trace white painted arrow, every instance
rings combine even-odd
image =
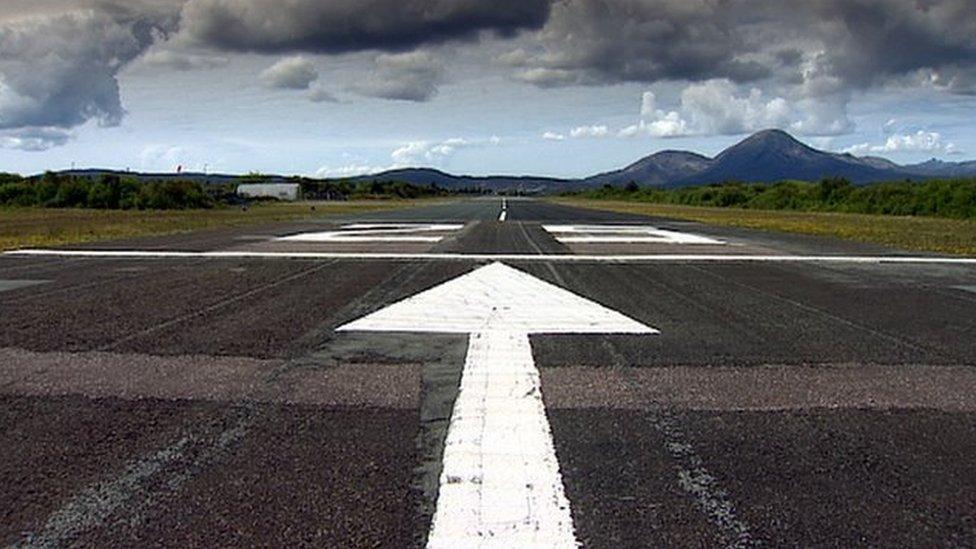
[[[439,332],[470,334],[468,352],[446,440],[438,500],[427,547],[577,547],[568,501],[563,487],[528,336],[534,333],[607,333],[654,334],[658,332],[619,313],[500,263],[490,264],[339,328],[343,331]]]

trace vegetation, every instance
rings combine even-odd
[[[155,181],[146,181],[110,174],[93,177],[72,176],[50,172],[38,177],[26,178],[11,174],[0,174],[0,206],[142,210],[205,209],[243,202],[235,193],[237,183],[252,183],[275,182],[262,175],[254,173],[240,177],[236,183],[204,185],[194,180],[171,179]],[[301,184],[303,197],[313,200],[406,199],[445,196],[450,194],[483,191],[477,190],[449,191],[434,184],[420,185],[397,181],[354,182],[345,180],[322,180],[291,177],[288,182]]]
[[[43,208],[0,207],[0,251],[26,247],[59,246],[108,239],[167,234],[214,228],[264,224],[279,221],[298,220],[385,210],[408,206],[408,202],[400,200],[369,201],[296,202],[288,203],[269,202],[252,204],[249,208],[218,207],[205,210],[186,209],[161,211],[66,208],[55,209]]]
[[[919,183],[907,182],[895,182],[856,186],[841,178],[830,178],[817,183],[790,181],[771,184],[728,183],[668,190],[639,187],[633,183],[621,188],[609,186],[579,193],[580,198],[609,199],[704,207],[735,208],[754,210],[787,210],[811,212],[832,212],[913,216],[927,216],[976,220],[976,179],[934,180]]]
[[[346,180],[330,180],[298,179],[294,181],[301,183],[303,195],[307,198],[323,199],[330,200],[347,198],[352,199],[394,198],[411,199],[429,197],[446,196],[452,194],[467,194],[473,192],[483,192],[479,190],[469,190],[449,191],[433,183],[429,185],[418,185],[395,180],[383,181],[364,181],[354,182]]]
[[[805,212],[688,206],[671,204],[659,204],[629,200],[586,199],[577,197],[563,197],[555,200],[573,206],[695,221],[710,224],[816,235],[891,246],[904,249],[976,256],[976,218],[967,220],[909,216],[889,216],[828,212]]]
[[[165,210],[169,209],[210,208],[215,205],[215,197],[206,191],[198,182],[179,180],[157,181],[141,183],[133,179],[124,179],[114,175],[105,175],[96,179],[55,174],[49,172],[38,178],[27,178],[6,174],[0,177],[0,205],[27,207],[115,209],[146,209]]]

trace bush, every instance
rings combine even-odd
[[[192,181],[174,180],[143,183],[130,179],[122,179],[116,175],[105,175],[97,180],[47,173],[38,178],[26,179],[0,176],[0,205],[53,207],[57,208],[82,207],[101,209],[167,209],[208,208],[213,206],[213,201],[200,184]]]
[[[817,183],[787,181],[771,184],[750,184],[733,182],[675,189],[642,189],[634,192],[630,186],[621,189],[609,185],[580,193],[585,197],[603,199],[622,199],[705,207],[735,207],[753,209],[815,211],[829,211],[876,214],[930,216],[970,219],[976,219],[976,179],[932,180],[920,183],[906,182],[889,182],[858,186],[843,178],[828,178]]]

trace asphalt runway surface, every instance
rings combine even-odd
[[[976,535],[976,265],[864,244],[578,209],[523,198],[503,199],[480,198],[345,218],[109,242],[73,247],[90,255],[1,255],[0,260],[0,545],[144,546],[311,545],[338,547],[413,547],[427,544],[441,489],[447,437],[470,345],[466,333],[342,331],[339,327],[494,263],[488,256],[502,255],[507,266],[625,316],[660,333],[531,333],[530,342],[576,543],[587,547],[910,546],[975,546]],[[433,312],[416,322],[437,323]]]

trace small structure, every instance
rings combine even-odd
[[[298,201],[301,197],[301,186],[297,183],[254,183],[252,184],[239,184],[236,190],[238,196],[252,198],[272,198],[285,201]]]

